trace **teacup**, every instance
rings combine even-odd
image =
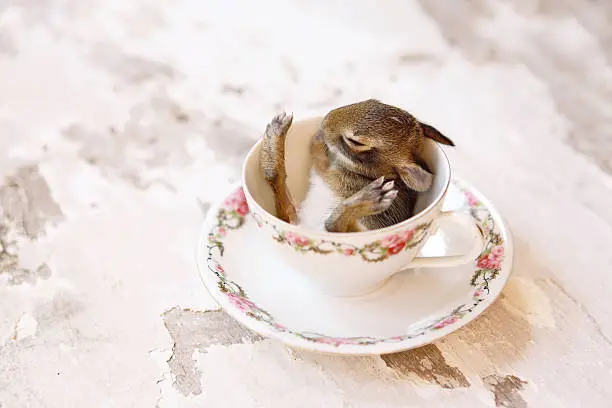
[[[479,227],[468,214],[441,211],[451,180],[451,169],[449,161],[441,147],[435,142],[428,140],[424,154],[425,161],[434,174],[433,186],[426,192],[419,194],[414,214],[411,218],[386,228],[363,232],[343,233],[320,232],[285,222],[275,216],[275,206],[271,187],[266,183],[260,170],[259,154],[262,144],[261,139],[252,148],[245,159],[242,177],[244,191],[251,213],[260,228],[261,239],[272,241],[273,256],[281,257],[288,265],[305,276],[326,294],[340,296],[359,296],[373,291],[382,286],[393,274],[413,268],[449,267],[474,261],[482,249],[484,241]],[[286,138],[286,157],[287,185],[297,205],[305,198],[308,190],[311,164],[309,145],[323,118],[317,117],[298,121],[294,119]],[[470,251],[462,255],[431,257],[418,257],[420,251],[442,219],[458,222],[468,229],[473,243]]]

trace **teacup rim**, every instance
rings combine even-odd
[[[428,140],[429,143],[433,143],[444,159],[448,176],[444,182],[444,186],[434,200],[426,207],[411,217],[399,223],[383,228],[372,230],[357,232],[340,233],[319,231],[286,222],[264,209],[255,199],[251,193],[248,185],[246,176],[247,170],[247,165],[262,143],[264,139],[259,139],[251,148],[244,159],[242,169],[242,188],[250,206],[254,204],[259,212],[264,214],[286,229],[298,232],[304,235],[321,237],[348,238],[353,237],[357,238],[386,233],[401,229],[412,223],[429,215],[440,203],[447,194],[452,178],[452,169],[447,154],[437,142]],[[299,121],[306,121],[313,118],[306,118]]]

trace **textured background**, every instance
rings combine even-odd
[[[341,407],[605,407],[612,393],[612,305],[612,47],[612,6],[606,1],[569,0],[463,1],[428,0],[274,1],[0,0],[0,407]],[[220,190],[239,178],[240,161],[276,110],[287,109],[300,117],[324,113],[335,106],[372,97],[406,108],[425,121],[433,123],[458,143],[449,154],[457,173],[475,184],[496,203],[513,230],[516,247],[515,273],[502,297],[480,319],[434,345],[382,358],[338,358],[293,351],[240,328],[217,308],[201,286],[193,260],[194,245],[205,212]]]

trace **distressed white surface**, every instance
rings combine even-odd
[[[9,8],[0,5],[0,174],[8,177],[27,165],[36,165],[63,217],[51,217],[42,190],[20,192],[26,217],[44,221],[41,234],[29,239],[14,219],[6,219],[10,244],[0,271],[0,404],[4,407],[191,407],[285,407],[322,406],[327,407],[494,406],[494,394],[483,378],[513,375],[527,382],[517,394],[530,407],[607,407],[612,379],[612,251],[612,179],[608,171],[612,111],[609,103],[611,78],[608,9],[585,2],[520,1],[505,6],[489,1],[447,3],[391,0],[383,5],[374,1],[231,1],[225,2],[84,0],[47,1],[15,0]],[[497,205],[513,230],[516,248],[515,277],[504,297],[477,321],[437,344],[447,364],[463,373],[470,386],[447,389],[414,373],[401,375],[378,358],[349,359],[292,352],[272,342],[209,346],[193,353],[200,374],[201,394],[184,396],[173,384],[175,375],[164,361],[172,354],[173,343],[161,316],[174,306],[204,310],[216,308],[198,280],[194,262],[194,246],[206,205],[239,176],[241,159],[276,110],[286,109],[301,117],[324,113],[332,107],[371,97],[402,106],[451,136],[458,148],[447,151],[457,173],[477,185]],[[17,273],[10,256],[16,256],[26,282],[11,284]],[[435,371],[438,363],[423,361],[423,373]],[[51,276],[34,271],[46,262]]]
[[[525,318],[532,326],[538,327],[555,328],[554,311],[549,298],[546,294],[533,280],[522,277],[516,277],[507,284],[505,291],[506,298],[502,300],[506,309],[513,313]]]
[[[16,325],[15,330],[15,334],[14,336],[15,340],[21,340],[35,335],[38,323],[32,316],[28,314],[24,314],[19,320]]]

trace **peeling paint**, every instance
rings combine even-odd
[[[386,364],[402,376],[409,377],[413,374],[426,382],[437,384],[443,388],[450,389],[462,387],[469,387],[470,383],[466,377],[458,368],[449,366],[441,352],[437,346],[431,344],[412,350],[399,353],[383,355],[381,357]]]
[[[18,251],[16,241],[9,236],[10,232],[11,232],[9,226],[4,223],[0,223],[0,274],[4,273],[9,274],[10,278],[9,283],[14,284],[21,283],[22,279],[18,276],[23,274],[18,272]]]
[[[154,184],[162,185],[172,192],[176,192],[176,188],[163,170],[170,169],[174,172],[194,164],[192,146],[200,144],[213,153],[218,159],[234,168],[239,169],[242,160],[257,138],[257,133],[240,122],[226,117],[208,119],[201,111],[187,110],[169,96],[162,92],[134,105],[130,110],[128,121],[103,129],[94,129],[82,124],[74,123],[61,130],[64,137],[77,146],[79,157],[99,170],[103,176],[112,179],[120,179],[137,189],[148,189]]]
[[[57,202],[53,199],[49,187],[40,172],[38,165],[20,167],[14,174],[7,177],[4,184],[0,189],[0,208],[2,217],[13,223],[30,239],[35,239],[42,235],[46,226],[52,221],[60,219],[63,215]]]
[[[18,341],[29,337],[33,337],[37,330],[38,322],[34,317],[29,314],[24,314],[15,325],[15,331],[13,339]]]
[[[491,366],[504,366],[521,360],[534,341],[532,327],[524,317],[507,310],[507,302],[500,301],[506,296],[502,293],[499,300],[495,302],[481,315],[469,324],[469,329],[457,331],[449,336],[449,343],[453,344],[453,355],[460,347],[462,355],[470,355],[476,351],[484,358],[470,359],[470,367],[473,372],[485,372]]]
[[[51,275],[51,269],[47,263],[33,264],[24,267],[20,262],[20,250],[26,240],[34,241],[44,236],[47,226],[52,223],[61,220],[64,216],[59,205],[53,198],[49,187],[46,181],[42,176],[37,165],[18,168],[12,175],[7,176],[4,183],[0,188],[0,274],[8,275],[8,284],[17,285],[25,283],[33,284],[39,279],[48,279]]]
[[[9,275],[8,282],[10,285],[31,284],[35,284],[40,279],[48,279],[51,275],[51,270],[45,262],[33,270],[17,266],[18,260],[16,257],[8,256],[4,253],[0,253],[0,274],[4,273]]]
[[[199,137],[199,125],[193,121],[186,123],[184,119],[185,115],[198,118],[202,116],[196,112],[185,112],[183,108],[162,92],[145,101],[135,104],[129,112],[129,119],[124,123],[104,129],[93,129],[80,124],[73,124],[61,130],[65,138],[78,146],[78,155],[89,164],[99,169],[104,176],[113,179],[121,179],[136,188],[147,189],[154,183],[168,184],[167,180],[151,172],[171,166],[186,166],[193,162],[186,145],[189,139]],[[170,191],[174,188],[169,186]]]
[[[214,345],[228,345],[261,341],[262,337],[240,325],[223,311],[199,311],[174,307],[163,314],[164,323],[174,342],[172,355],[168,361],[171,372],[175,376],[174,385],[184,396],[198,395],[202,392],[201,375],[193,356],[195,350],[205,354],[207,347]]]
[[[8,199],[13,216],[0,218],[0,398],[2,407],[153,407],[287,407],[374,408],[393,407],[462,408],[527,403],[531,406],[608,406],[610,391],[605,381],[612,373],[610,280],[612,215],[608,207],[612,179],[594,163],[612,159],[608,133],[611,67],[610,2],[540,0],[513,2],[472,1],[459,4],[442,0],[393,1],[384,7],[364,0],[318,2],[189,2],[17,0],[2,18],[0,38],[0,207]],[[516,239],[514,276],[532,279],[546,296],[519,280],[476,320],[428,348],[394,356],[342,357],[298,351],[296,360],[282,343],[268,341],[240,345],[241,330],[219,312],[165,311],[175,305],[217,308],[198,280],[193,250],[203,213],[228,181],[239,180],[241,158],[260,135],[274,109],[288,109],[300,116],[322,114],[335,105],[369,97],[396,102],[457,137],[462,146],[449,152],[454,169],[483,190],[505,212]],[[43,191],[15,169],[36,160],[66,221],[51,229],[51,215],[27,191]],[[523,391],[516,391],[511,373],[530,380]],[[4,185],[4,177],[12,173],[17,185]],[[548,284],[553,279],[570,292]]]
[[[500,376],[496,375],[492,375],[482,378],[487,387],[493,392],[495,400],[495,404],[497,408],[527,408],[527,403],[520,394],[520,391],[524,389],[524,387],[527,382],[513,375]]]

